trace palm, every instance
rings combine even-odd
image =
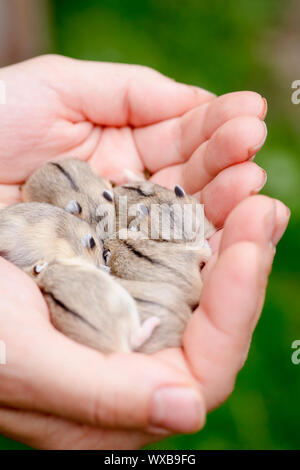
[[[161,380],[194,386],[199,382],[208,410],[223,401],[233,385],[235,375],[246,353],[254,321],[237,319],[243,305],[231,305],[227,294],[247,290],[243,277],[237,282],[237,270],[245,271],[247,267],[238,242],[252,238],[251,223],[238,230],[245,208],[236,208],[228,220],[228,215],[240,201],[261,188],[265,179],[264,171],[248,160],[263,144],[266,132],[261,120],[265,114],[265,104],[259,95],[247,91],[216,98],[202,90],[179,85],[150,70],[109,64],[82,63],[59,57],[43,57],[2,70],[0,76],[7,84],[6,124],[4,128],[5,146],[0,146],[0,204],[10,204],[20,200],[19,184],[47,160],[73,155],[89,162],[96,172],[119,183],[126,181],[125,168],[140,176],[147,168],[153,181],[171,187],[178,183],[204,203],[208,218],[220,229],[227,220],[220,246],[221,232],[211,240],[215,253],[205,268],[204,288],[199,311],[194,314],[185,334],[182,350],[166,350],[150,357],[140,355],[103,357],[98,353],[73,342],[54,330],[50,323],[46,304],[34,283],[18,269],[2,260],[0,266],[5,275],[1,288],[1,302],[7,304],[16,321],[9,321],[0,314],[0,325],[13,357],[14,369],[0,369],[0,373],[22,383],[22,387],[16,387],[7,405],[36,410],[35,419],[47,419],[49,428],[59,432],[68,429],[69,441],[61,446],[90,446],[86,442],[87,434],[102,439],[103,447],[119,440],[121,446],[139,446],[154,437],[136,432],[93,430],[87,426],[83,428],[67,420],[83,421],[89,424],[111,425],[110,418],[104,416],[91,397],[91,384],[99,375],[107,377],[107,391],[115,383],[117,375],[120,382],[114,398],[121,408],[128,406],[127,396],[143,394],[148,383],[150,389]],[[130,410],[128,423],[120,422],[121,427],[144,428],[146,418],[138,407]],[[214,300],[216,291],[223,293],[223,307]],[[120,409],[113,424],[117,426],[123,415]],[[257,298],[257,286],[252,284],[253,297]],[[49,412],[62,418],[42,417]],[[269,203],[261,203],[261,216]],[[25,350],[29,363],[22,361]],[[230,321],[225,314],[230,310],[232,314]],[[55,402],[50,398],[54,394],[59,395]],[[16,75],[14,67],[20,67],[20,73]],[[118,370],[124,371],[124,377],[119,377]],[[255,202],[244,202],[251,208]],[[13,294],[17,284],[18,298]],[[105,394],[100,405],[108,399]],[[201,424],[194,422],[195,430]],[[256,211],[255,224],[260,212]]]

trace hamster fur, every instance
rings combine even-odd
[[[176,347],[180,347],[182,342],[182,336],[187,323],[191,316],[192,310],[183,299],[181,290],[177,287],[166,282],[153,282],[137,281],[115,278],[131,295],[135,301],[142,322],[155,317],[159,319],[159,323],[153,332],[149,337],[137,350],[146,354],[150,354],[166,348]]]
[[[175,186],[174,191],[148,181],[134,182],[120,186],[115,187],[114,191],[116,214],[116,227],[118,231],[127,228],[134,230],[140,228],[148,233],[149,238],[160,240],[167,240],[175,242],[179,242],[190,243],[197,240],[197,236],[207,240],[215,231],[215,229],[205,216],[202,207],[195,197],[186,194],[184,190],[178,185]],[[167,230],[163,230],[162,219],[167,223]]]
[[[25,202],[33,201],[49,203],[64,209],[76,216],[95,226],[99,221],[98,209],[101,204],[111,204],[113,199],[112,186],[109,181],[102,178],[94,173],[88,163],[78,159],[72,158],[64,160],[49,162],[34,172],[22,188],[22,197]]]
[[[194,250],[186,249],[184,245],[170,242],[159,242],[152,240],[134,239],[105,239],[103,256],[106,264],[110,268],[111,274],[123,279],[138,281],[155,282],[167,283],[178,287],[181,291],[182,297],[192,309],[199,303],[202,284],[201,275],[200,271],[201,265],[207,261],[211,253],[210,249],[207,243],[204,245],[202,250]]]
[[[104,353],[121,352],[130,352],[139,348],[148,338],[159,323],[159,319],[154,317],[148,318],[142,323],[140,319],[135,301],[129,293],[108,274],[92,265],[78,259],[68,259],[48,264],[36,276],[36,282],[40,288],[48,304],[53,325],[63,333],[74,340]]]
[[[63,210],[50,204],[33,202],[31,203],[21,203],[4,208],[0,212],[0,255],[24,270],[30,270],[35,263],[49,262],[55,259],[79,256],[98,266],[104,264],[102,242],[97,238],[96,233],[88,224]]]

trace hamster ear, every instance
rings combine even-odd
[[[176,196],[180,198],[184,197],[186,194],[184,190],[181,186],[177,185],[175,185],[174,190]]]
[[[94,237],[90,234],[88,233],[83,236],[81,242],[82,240],[82,245],[87,248],[92,249],[94,248],[96,244],[95,241]]]
[[[69,202],[65,208],[65,210],[71,214],[76,215],[80,214],[82,211],[82,209],[80,205],[76,200],[73,200]]]
[[[47,267],[48,263],[49,262],[45,262],[41,264],[36,264],[33,269],[34,274],[39,275],[41,271]]]
[[[108,190],[104,190],[103,193],[103,197],[110,202],[112,202],[114,200],[114,196],[113,192]]]

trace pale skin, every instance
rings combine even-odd
[[[6,104],[0,105],[0,203],[4,206],[20,200],[19,185],[46,160],[74,156],[87,160],[95,171],[120,183],[127,180],[122,170],[128,169],[140,176],[147,167],[154,182],[171,187],[178,183],[189,193],[196,194],[205,205],[207,217],[220,229],[210,241],[214,253],[204,270],[204,285],[200,303],[186,329],[182,349],[170,349],[151,356],[136,354],[105,356],[70,340],[54,329],[49,320],[49,313],[43,297],[31,279],[13,265],[0,258],[0,339],[6,343],[8,363],[0,368],[0,433],[38,448],[89,449],[121,449],[138,448],[175,432],[195,432],[204,426],[206,413],[224,402],[233,389],[237,374],[246,359],[253,331],[259,317],[276,246],[287,226],[290,212],[282,202],[256,195],[265,183],[265,173],[252,160],[266,138],[266,128],[263,122],[266,112],[266,103],[258,93],[239,92],[217,97],[201,89],[177,83],[148,68],[124,65],[77,61],[59,56],[44,56],[0,70],[0,78],[6,85]]]

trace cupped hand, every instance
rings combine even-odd
[[[204,202],[207,215],[219,229],[211,241],[214,253],[204,271],[204,286],[199,307],[193,315],[184,335],[183,348],[166,350],[152,356],[135,353],[105,356],[70,340],[52,327],[47,307],[37,287],[26,275],[5,260],[0,259],[0,339],[6,343],[7,365],[0,365],[0,432],[37,448],[136,448],[174,432],[194,432],[203,426],[207,412],[224,401],[233,388],[235,378],[246,357],[252,333],[263,304],[264,292],[276,245],[288,222],[288,209],[281,203],[262,196],[247,197],[259,191],[265,182],[265,172],[250,160],[263,144],[267,130],[262,121],[266,112],[266,103],[258,94],[250,92],[231,93],[218,98],[202,89],[179,84],[150,69],[136,66],[77,61],[59,56],[44,56],[0,70],[0,77],[6,85],[6,104],[0,105],[1,124],[0,137],[0,201],[4,206],[20,200],[19,184],[45,161],[71,155],[87,160],[98,173],[119,183],[127,180],[129,170],[139,176],[148,169],[153,181],[172,187],[177,182]]]

